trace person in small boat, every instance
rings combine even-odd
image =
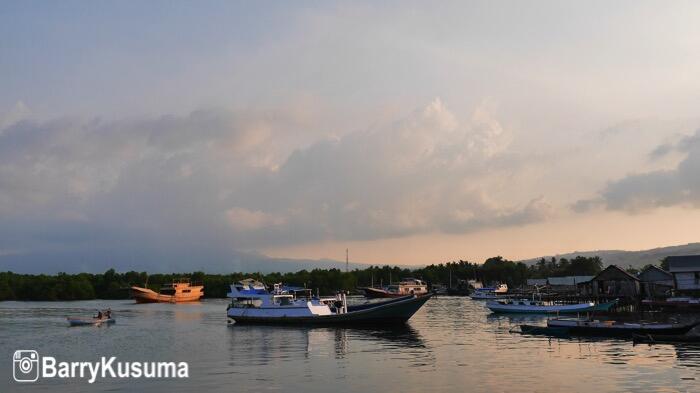
[[[103,315],[101,310],[98,310],[98,312],[96,318],[97,319],[102,319]]]
[[[107,309],[105,313],[105,315],[107,319],[111,319],[111,309]]]

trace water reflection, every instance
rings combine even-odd
[[[336,359],[341,359],[350,353],[365,352],[397,352],[414,353],[410,350],[420,351],[420,364],[425,364],[426,359],[431,359],[432,354],[418,331],[409,325],[381,328],[312,327],[239,325],[231,324],[229,328],[229,347],[231,351],[230,364],[234,366],[242,363],[264,365],[298,355],[308,359],[318,356],[332,356]]]

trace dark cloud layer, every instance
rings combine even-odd
[[[490,175],[504,156],[509,137],[497,121],[481,110],[462,124],[438,101],[387,127],[352,133],[336,139],[325,139],[295,150],[284,144],[297,125],[284,116],[256,116],[220,111],[197,111],[189,115],[113,121],[67,118],[43,122],[23,120],[0,131],[0,260],[8,267],[32,265],[53,270],[97,269],[112,265],[119,267],[147,266],[153,270],[172,270],[190,267],[224,270],[251,253],[240,252],[272,246],[331,240],[370,240],[434,232],[462,233],[486,228],[526,224],[546,217],[550,205],[536,195],[508,206],[493,200],[479,181]]]

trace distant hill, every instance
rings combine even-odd
[[[245,254],[241,253],[239,258],[225,267],[220,267],[219,270],[231,272],[231,271],[240,272],[258,272],[262,273],[281,272],[294,272],[302,270],[323,269],[335,268],[345,270],[345,261],[340,261],[328,259],[311,260],[307,259],[275,258],[265,256],[260,254]],[[369,264],[349,262],[349,270],[358,269],[364,269],[372,265]]]
[[[648,264],[658,265],[663,258],[667,256],[686,255],[696,255],[700,254],[700,243],[691,243],[684,245],[663,247],[646,250],[636,251],[612,250],[606,250],[574,252],[563,254],[544,256],[546,260],[553,256],[557,258],[565,258],[570,259],[579,256],[589,257],[594,256],[598,256],[602,259],[604,266],[614,264],[625,268],[631,265],[636,268],[640,268]],[[527,264],[532,264],[537,262],[541,257],[529,259],[521,261]]]

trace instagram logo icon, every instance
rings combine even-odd
[[[13,359],[13,376],[16,382],[32,382],[37,381],[39,374],[39,356],[37,352],[33,350],[18,350],[14,352]]]

